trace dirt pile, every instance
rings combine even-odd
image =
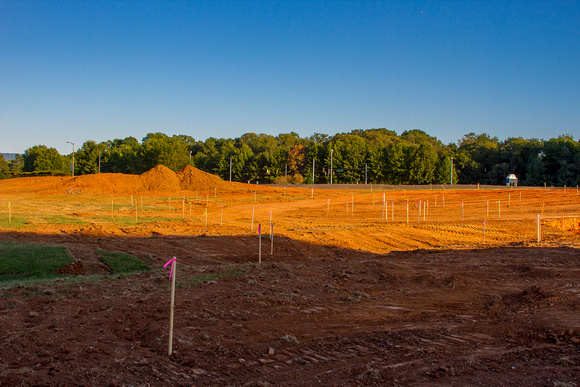
[[[186,190],[203,190],[216,188],[223,189],[229,189],[233,183],[225,182],[219,177],[202,171],[192,166],[187,166],[177,173],[178,177],[179,175],[181,189]]]
[[[180,191],[180,180],[176,173],[164,166],[159,165],[144,173],[140,176],[141,182],[144,190],[153,192],[164,191]]]
[[[225,182],[217,176],[202,171],[191,166],[187,166],[177,173],[162,165],[159,165],[140,175],[131,175],[116,173],[108,173],[84,175],[73,177],[32,177],[11,179],[0,181],[0,192],[32,192],[54,194],[75,194],[86,193],[100,195],[125,195],[148,192],[177,192],[182,190],[199,191],[218,189],[223,190],[242,190],[246,188],[244,184],[240,183]]]
[[[105,173],[99,174],[82,175],[69,180],[61,187],[56,188],[59,193],[66,193],[70,194],[85,193],[101,195],[102,194],[117,194],[121,195],[130,194],[134,192],[142,190],[142,185],[140,176],[136,175],[129,175],[117,173]]]

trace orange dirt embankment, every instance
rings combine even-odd
[[[11,179],[0,181],[0,193],[36,192],[50,194],[61,194],[66,193],[70,194],[85,193],[100,195],[114,194],[119,195],[149,192],[158,192],[199,191],[218,189],[223,190],[249,190],[249,184],[225,182],[217,176],[202,171],[191,166],[187,166],[177,173],[164,166],[160,165],[140,175],[129,175],[117,173],[108,173],[84,175],[74,177],[31,177]]]

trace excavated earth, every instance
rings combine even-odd
[[[491,189],[463,190],[428,187],[418,190],[364,186],[356,190],[268,187],[226,182],[189,166],[177,174],[161,166],[139,176],[104,174],[72,178],[52,177],[25,178],[0,181],[0,241],[65,246],[75,262],[62,270],[66,277],[46,282],[0,283],[0,385],[233,385],[237,386],[384,385],[497,385],[580,386],[580,198],[577,189]],[[129,275],[114,274],[95,251],[123,251],[141,259],[153,270]],[[177,261],[172,353],[169,357],[170,273],[162,266],[174,256]],[[540,218],[541,239],[538,243],[538,214]]]

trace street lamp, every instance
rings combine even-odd
[[[450,174],[450,185],[453,185],[453,157],[451,157],[451,161]]]
[[[333,183],[333,174],[332,176],[333,172],[333,149],[331,149],[331,164],[330,171],[331,177],[330,175],[331,179],[331,186]]]
[[[75,150],[74,146],[75,146],[73,142],[67,141],[67,143],[71,144],[73,148],[72,165],[72,176],[74,179],[74,160]]]

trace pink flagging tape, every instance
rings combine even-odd
[[[167,266],[167,265],[172,264],[171,267],[170,271],[169,280],[171,280],[174,264],[173,266],[173,262],[176,262],[176,258],[175,257],[173,258],[164,265],[165,270]]]

